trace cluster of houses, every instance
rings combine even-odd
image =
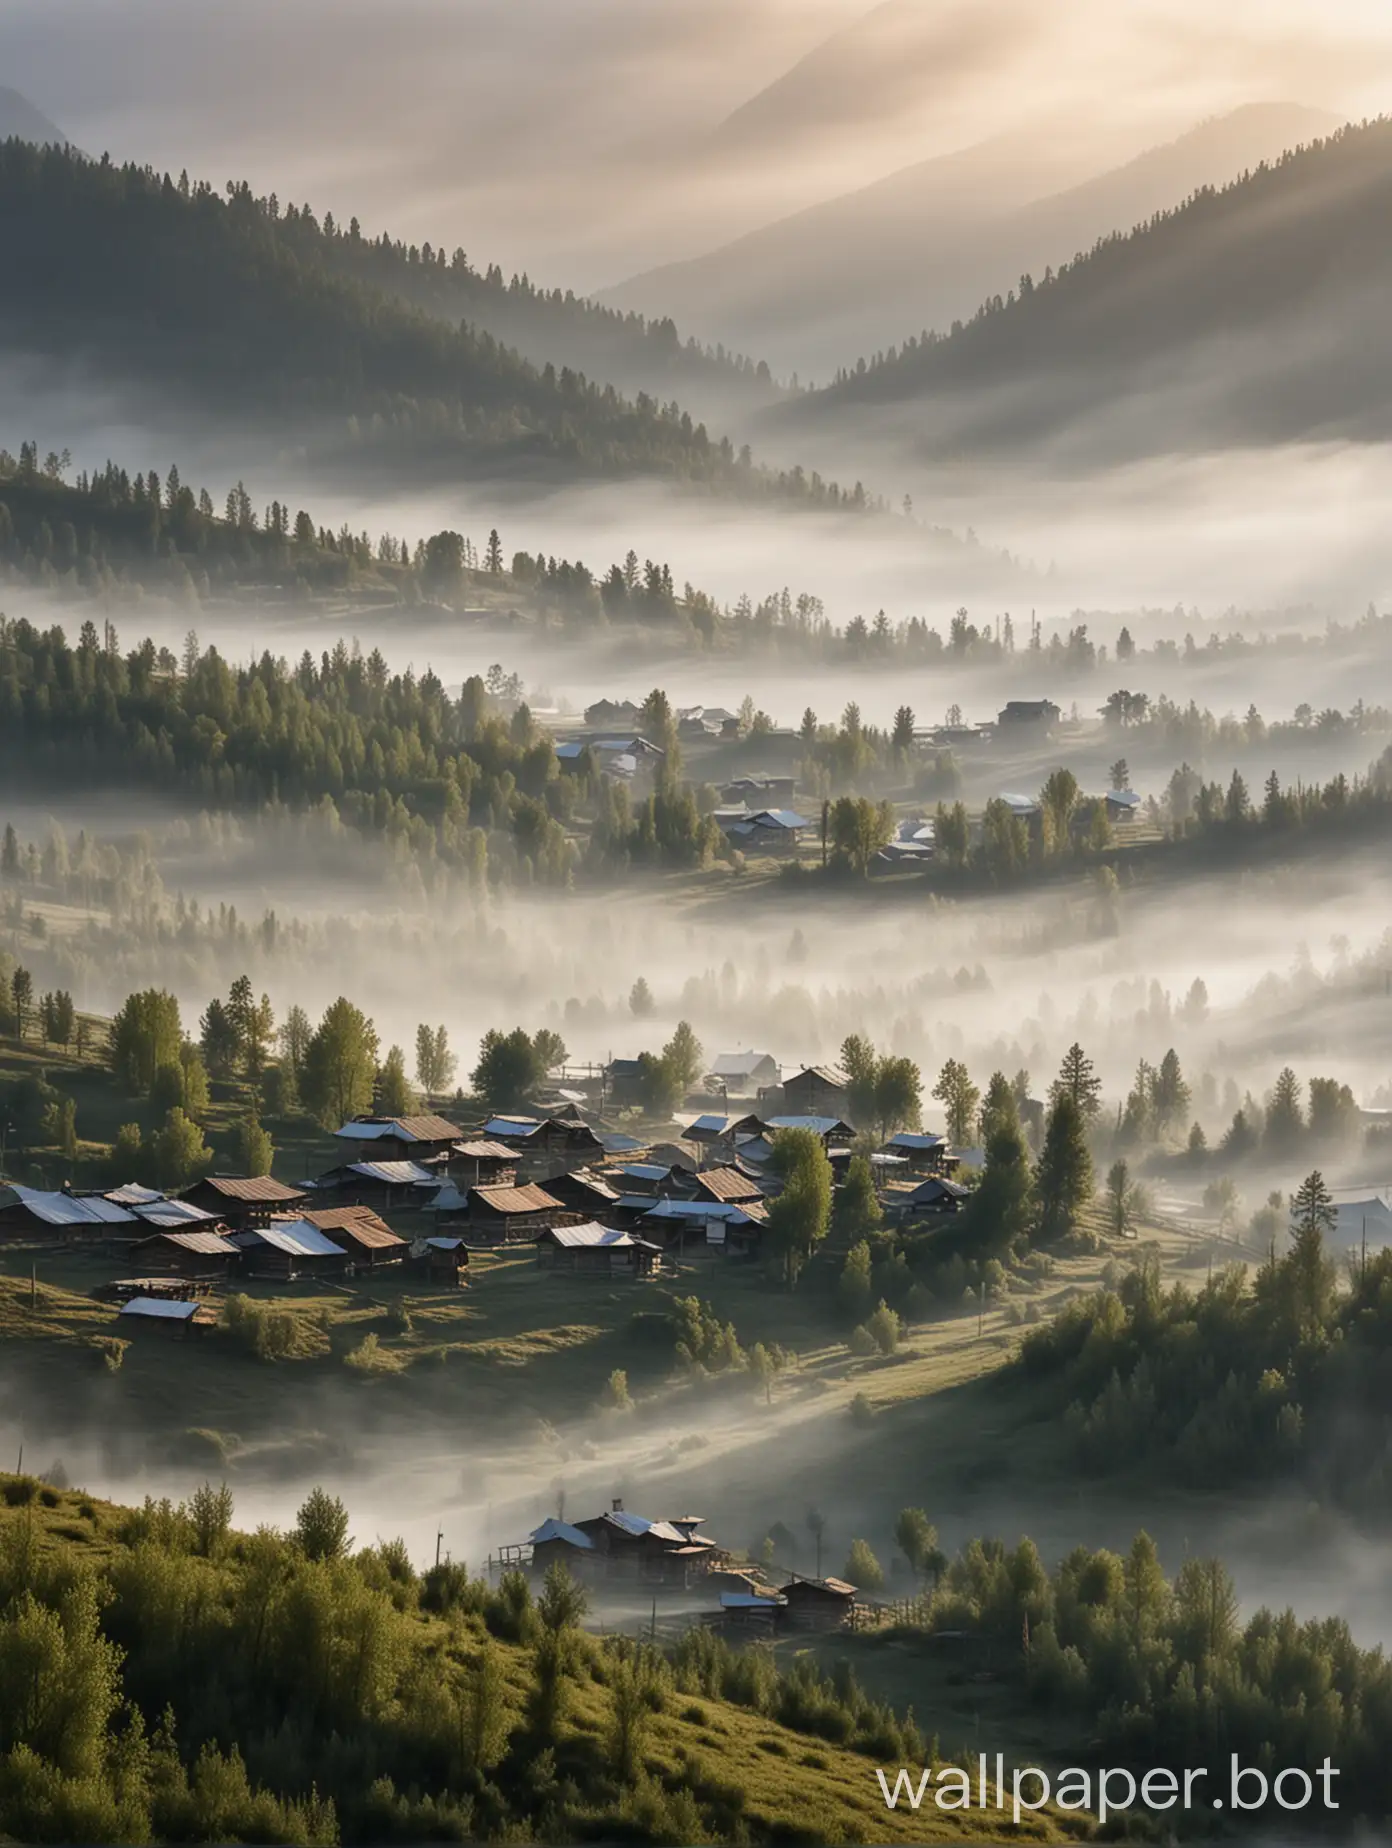
[[[129,1183],[103,1191],[48,1191],[17,1185],[0,1188],[0,1240],[86,1246],[120,1257],[120,1278],[109,1288],[127,1318],[201,1325],[197,1310],[208,1289],[235,1276],[270,1281],[357,1275],[403,1264],[431,1283],[466,1287],[471,1249],[531,1246],[540,1269],[578,1279],[645,1281],[690,1258],[757,1258],[779,1182],[771,1161],[779,1132],[803,1128],[817,1135],[837,1176],[844,1176],[856,1134],[847,1115],[849,1079],[836,1065],[811,1065],[784,1080],[771,1054],[749,1051],[720,1055],[711,1074],[726,1107],[696,1116],[673,1138],[647,1142],[604,1127],[571,1098],[546,1115],[499,1115],[471,1132],[438,1115],[359,1116],[338,1128],[339,1159],[315,1179],[293,1184],[273,1178],[209,1174],[176,1196]],[[888,1212],[906,1218],[957,1212],[966,1192],[953,1177],[958,1157],[938,1134],[903,1131],[870,1157]],[[754,1110],[730,1101],[750,1090],[758,1095]]]
[[[498,1564],[524,1568],[539,1576],[558,1563],[597,1598],[689,1593],[702,1600],[702,1620],[737,1628],[832,1630],[853,1623],[862,1607],[857,1588],[841,1579],[779,1573],[786,1582],[772,1587],[760,1568],[740,1562],[703,1531],[704,1517],[685,1513],[654,1521],[628,1512],[619,1498],[604,1513],[572,1523],[558,1517],[547,1518],[523,1544],[504,1548]]]

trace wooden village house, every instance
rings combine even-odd
[[[657,1275],[662,1265],[662,1246],[631,1232],[590,1224],[551,1227],[537,1235],[535,1242],[540,1267],[602,1281],[646,1281]]]
[[[270,1177],[241,1177],[212,1175],[203,1178],[183,1192],[182,1199],[213,1215],[231,1228],[238,1229],[267,1224],[274,1213],[284,1214],[306,1204],[310,1196],[308,1189],[287,1185]]]

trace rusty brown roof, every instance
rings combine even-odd
[[[495,1160],[516,1163],[517,1159],[516,1151],[497,1141],[485,1139],[458,1143],[455,1148],[454,1153],[467,1159],[480,1160]]]
[[[382,1249],[407,1244],[370,1207],[350,1206],[339,1208],[310,1210],[298,1215],[322,1232],[342,1234],[365,1249]]]
[[[762,1191],[758,1184],[734,1167],[722,1167],[704,1171],[697,1176],[699,1188],[710,1194],[716,1201],[740,1203],[747,1200],[752,1201],[763,1200]]]
[[[517,1186],[504,1186],[471,1188],[468,1195],[471,1205],[476,1200],[482,1203],[490,1210],[504,1215],[523,1214],[563,1210],[561,1203],[536,1183]]]
[[[289,1186],[268,1176],[256,1177],[242,1177],[209,1175],[188,1191],[196,1191],[196,1186],[206,1186],[228,1198],[251,1203],[282,1203],[302,1200],[308,1197],[304,1189]]]

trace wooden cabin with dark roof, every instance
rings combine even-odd
[[[212,1175],[203,1178],[184,1191],[181,1198],[190,1204],[210,1213],[230,1227],[240,1229],[268,1224],[273,1215],[291,1212],[306,1203],[310,1197],[308,1189],[289,1186],[268,1176],[256,1177]]]

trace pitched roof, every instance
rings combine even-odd
[[[968,1198],[970,1190],[958,1183],[944,1178],[930,1177],[919,1184],[908,1197],[911,1202],[928,1202],[946,1196],[960,1200]]]
[[[407,1244],[374,1211],[364,1206],[348,1206],[339,1208],[306,1211],[302,1216],[303,1220],[325,1234],[335,1233],[366,1249],[383,1249]]]
[[[174,1228],[206,1222],[215,1222],[216,1215],[183,1200],[161,1200],[135,1205],[132,1210],[137,1218],[147,1224],[162,1228]]]
[[[519,1186],[478,1187],[469,1190],[469,1202],[480,1201],[491,1210],[503,1214],[530,1214],[561,1209],[561,1203],[536,1183]]]
[[[463,1133],[459,1127],[436,1115],[421,1114],[394,1118],[357,1118],[343,1124],[335,1133],[337,1137],[350,1140],[399,1140],[424,1143],[456,1141]]]
[[[151,1234],[150,1238],[139,1243],[143,1246],[157,1242],[199,1255],[236,1256],[239,1248],[229,1239],[217,1233],[205,1230],[186,1231],[162,1230]]]
[[[458,1156],[477,1161],[497,1160],[502,1161],[516,1161],[516,1151],[497,1141],[481,1139],[457,1143],[453,1152]]]
[[[766,1223],[768,1210],[761,1201],[750,1200],[741,1202],[665,1199],[650,1206],[644,1217],[651,1220],[718,1221],[729,1224]]]
[[[750,1077],[762,1064],[774,1062],[770,1053],[751,1051],[719,1054],[710,1069],[712,1074],[719,1077]]]
[[[134,1183],[127,1183],[120,1187],[108,1190],[103,1197],[116,1204],[129,1207],[151,1204],[165,1200],[167,1196],[161,1191]]]
[[[268,1176],[256,1177],[244,1177],[208,1175],[194,1186],[207,1187],[227,1198],[247,1203],[284,1203],[302,1201],[307,1196],[304,1189],[289,1186]]]
[[[347,1164],[347,1171],[363,1178],[380,1182],[388,1186],[414,1186],[438,1181],[438,1176],[429,1169],[409,1160],[366,1162]]]
[[[504,1116],[491,1119],[484,1127],[484,1137],[499,1137],[517,1140],[529,1139],[547,1126],[544,1119],[522,1116]]]
[[[618,1192],[604,1177],[586,1169],[578,1169],[571,1173],[559,1175],[548,1180],[544,1185],[548,1188],[560,1185],[569,1185],[608,1203],[616,1203],[620,1197]]]
[[[595,1222],[583,1225],[553,1228],[538,1235],[538,1242],[546,1240],[565,1248],[643,1250],[658,1250],[659,1248],[629,1232],[601,1226]]]
[[[790,1082],[794,1082],[812,1076],[833,1089],[846,1089],[850,1082],[849,1074],[841,1067],[828,1064],[819,1064],[803,1068]]]
[[[826,1591],[842,1597],[855,1595],[857,1588],[843,1579],[831,1577],[820,1579],[800,1575],[796,1575],[783,1589],[784,1595],[799,1586],[806,1586],[819,1591]]]
[[[716,1200],[737,1202],[762,1199],[762,1191],[757,1183],[734,1167],[721,1167],[703,1171],[697,1178],[698,1187],[712,1194]]]
[[[907,1132],[901,1131],[890,1138],[885,1145],[886,1150],[907,1150],[915,1152],[926,1152],[945,1145],[946,1139],[942,1136],[930,1133]]]
[[[100,1196],[81,1196],[60,1192],[46,1192],[12,1184],[0,1190],[0,1209],[18,1203],[42,1223],[56,1227],[65,1226],[139,1224],[134,1214],[123,1207]]]
[[[594,1550],[594,1541],[574,1526],[554,1517],[550,1517],[529,1536],[534,1545],[559,1540],[580,1550]]]
[[[264,1244],[294,1257],[346,1256],[344,1250],[305,1219],[281,1222],[265,1228],[249,1230],[232,1235],[233,1241],[239,1248]]]
[[[817,1115],[774,1116],[768,1120],[768,1127],[777,1131],[797,1129],[807,1129],[824,1138],[834,1133],[852,1134],[851,1126],[836,1117]]]

